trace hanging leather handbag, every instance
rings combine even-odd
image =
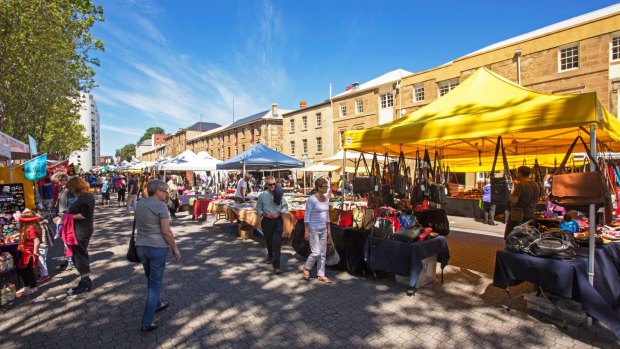
[[[379,238],[386,239],[390,239],[394,232],[394,229],[392,223],[388,218],[380,217],[376,219],[371,231],[370,235]]]
[[[135,244],[135,235],[136,225],[136,221],[134,218],[133,224],[132,233],[130,238],[129,245],[126,255],[126,259],[130,262],[135,263],[139,263],[141,262],[139,257],[137,251]]]
[[[367,194],[374,190],[375,186],[377,185],[376,181],[376,177],[372,175],[372,173],[367,164],[365,157],[363,153],[361,153],[355,167],[355,172],[353,180],[353,190],[354,194]],[[365,169],[368,176],[358,176],[357,173],[359,166],[363,161]]]
[[[360,229],[369,230],[372,228],[375,219],[374,214],[374,209],[370,208],[366,208],[354,206],[352,211],[353,221],[352,227]]]
[[[604,204],[605,200],[605,179],[596,160],[592,156],[587,145],[581,136],[578,136],[573,142],[560,165],[550,180],[551,186],[551,201],[556,204],[564,207],[567,209],[582,209],[586,206],[592,204]],[[567,173],[562,173],[567,162],[578,140],[580,140],[590,161],[595,167],[595,171]]]
[[[508,164],[503,143],[502,137],[498,135],[495,152],[494,161],[492,166],[490,182],[491,186],[491,204],[503,204],[510,203],[510,198],[512,183]],[[504,168],[504,173],[502,177],[494,178],[496,164],[500,149],[501,149]]]
[[[540,234],[540,236],[529,245],[529,254],[540,257],[563,260],[571,260],[575,258],[576,254],[575,250],[578,246],[572,233],[557,231],[559,232],[549,232]]]
[[[393,184],[395,195],[399,197],[403,197],[406,193],[407,189],[407,180],[408,180],[406,172],[406,167],[404,153],[402,150],[399,155],[398,166],[397,164],[398,169],[396,173],[393,178]]]
[[[410,197],[412,205],[419,205],[424,199],[424,190],[422,182],[422,176],[421,172],[422,168],[421,159],[420,160],[419,149],[416,153],[415,166],[413,176],[413,184],[411,192],[411,197]]]

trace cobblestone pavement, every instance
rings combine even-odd
[[[405,294],[406,288],[387,278],[378,280],[350,275],[344,271],[327,270],[336,283],[329,285],[304,281],[298,268],[301,264],[290,245],[283,248],[284,275],[273,276],[270,266],[260,263],[266,254],[257,241],[237,239],[226,234],[223,221],[215,226],[210,222],[194,222],[183,214],[172,223],[183,257],[181,262],[170,261],[167,266],[163,298],[171,301],[171,307],[159,314],[160,328],[148,335],[138,331],[147,285],[141,267],[126,262],[124,256],[133,218],[119,208],[98,208],[95,221],[96,229],[90,247],[94,284],[92,292],[69,299],[63,294],[76,283],[77,274],[67,271],[56,275],[40,288],[40,294],[19,300],[0,314],[0,347],[5,348],[147,348],[194,347],[217,348],[312,348],[321,347],[344,348],[558,348],[618,347],[610,332],[596,325],[590,328],[570,326],[567,331],[561,330],[558,321],[526,312],[523,299],[516,301],[515,311],[507,312],[504,306],[507,302],[505,294],[491,285],[496,250],[502,247],[501,232],[504,226],[486,227],[469,219],[451,218],[453,230],[448,239],[451,256],[450,265],[445,268],[445,283],[434,282],[420,289],[413,298]],[[459,224],[467,231],[474,229],[499,230],[480,234],[454,231]],[[52,254],[60,255],[58,243]]]

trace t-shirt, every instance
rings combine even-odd
[[[538,199],[540,196],[540,188],[538,184],[534,182],[530,181],[520,182],[515,186],[514,195],[519,197],[518,201],[514,205],[514,207],[518,207],[523,209],[524,213],[524,219],[527,220],[534,218],[534,213]]]
[[[103,183],[101,191],[103,192],[101,193],[108,193],[110,189],[110,182],[109,180],[105,180]]]
[[[161,223],[161,219],[170,219],[168,208],[166,204],[152,197],[147,197],[138,201],[135,211],[136,227],[136,246],[164,247],[168,247],[167,243],[164,239],[162,234]]]
[[[89,240],[94,231],[94,218],[95,198],[92,193],[83,193],[76,198],[76,199],[69,207],[68,212],[72,214],[80,214],[87,219],[74,219],[74,228],[77,240]]]
[[[319,201],[314,193],[308,199],[306,203],[306,208],[304,220],[304,223],[308,223],[311,231],[326,231],[326,225],[329,221],[329,199],[326,197],[324,202]]]
[[[41,187],[41,195],[43,200],[51,200],[53,199],[54,191],[54,184],[50,183],[46,184]]]
[[[137,182],[135,179],[130,179],[128,183],[128,188],[131,188],[131,190],[130,194],[135,195],[136,195],[138,191]]]
[[[248,192],[248,186],[246,181],[245,178],[241,178],[243,179],[240,179],[237,185],[237,188],[235,193],[235,197],[243,198]],[[241,194],[241,188],[243,188],[243,193],[244,195]]]

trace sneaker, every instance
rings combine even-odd
[[[68,293],[68,295],[77,295],[91,290],[92,288],[92,282],[90,278],[81,278],[77,286],[71,289]]]

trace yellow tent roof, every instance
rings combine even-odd
[[[493,156],[497,136],[502,134],[508,155],[561,153],[566,150],[577,135],[581,134],[588,143],[590,125],[596,125],[596,138],[607,146],[607,150],[620,151],[620,121],[602,106],[593,92],[576,95],[553,95],[537,93],[522,87],[482,67],[448,94],[418,110],[392,122],[363,130],[345,131],[343,149],[382,153],[386,150],[396,155],[402,149],[408,157],[412,157],[418,149],[438,149],[443,158],[455,158],[462,157],[477,158],[480,151],[484,157]]]
[[[441,160],[444,166],[449,166],[451,172],[490,172],[492,168],[494,157],[473,158],[450,158]],[[522,155],[507,156],[508,164],[511,170],[525,164],[531,168],[537,159],[539,166],[553,169],[560,165],[566,153],[558,154]],[[500,156],[494,171],[499,172],[504,170],[502,159]],[[584,163],[582,156],[579,160],[574,162],[576,166],[582,166]],[[573,166],[573,157],[571,156],[568,161],[567,166]]]

